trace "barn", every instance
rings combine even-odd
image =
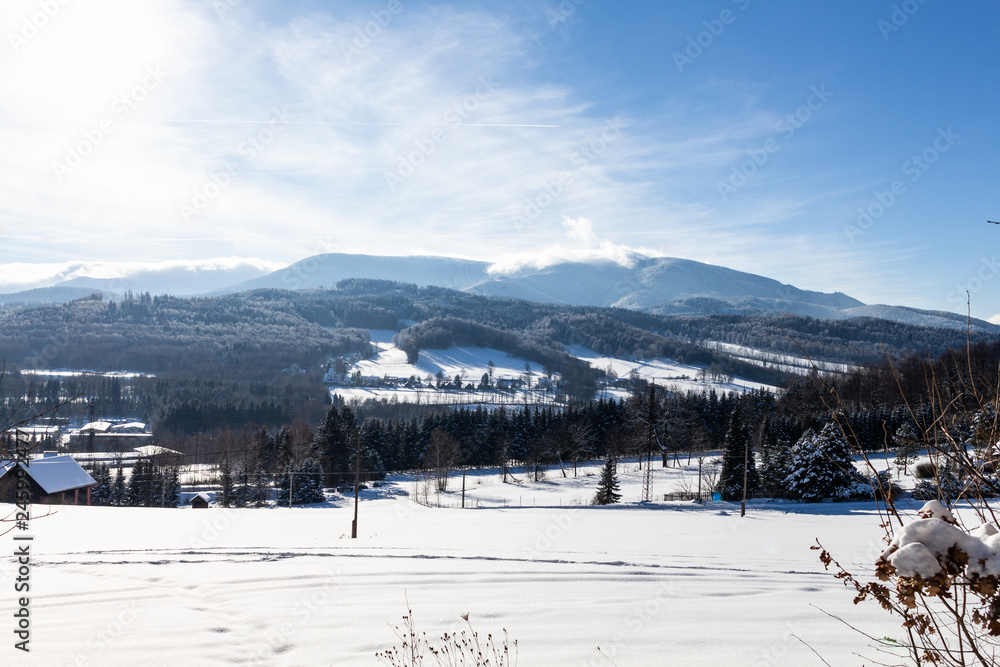
[[[201,492],[196,494],[190,499],[189,503],[192,508],[208,508],[212,499],[206,492]]]
[[[0,502],[14,503],[16,499],[17,469],[19,466],[26,474],[29,485],[31,504],[69,504],[90,505],[92,488],[96,482],[71,456],[61,455],[30,460],[27,465],[8,460],[0,461]]]

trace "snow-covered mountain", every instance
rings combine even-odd
[[[329,287],[346,278],[380,279],[452,288],[486,296],[514,298],[557,304],[627,308],[661,314],[701,315],[706,314],[747,314],[759,312],[783,312],[825,319],[875,317],[923,326],[965,328],[966,317],[951,313],[883,305],[868,305],[845,294],[808,291],[761,276],[685,259],[636,257],[629,267],[610,261],[598,263],[561,263],[543,268],[525,267],[508,272],[499,272],[487,262],[428,256],[390,257],[331,253],[310,257],[273,273],[217,291],[223,293],[266,287],[290,289]],[[1000,327],[981,320],[973,320],[973,326],[990,331],[1000,331]]]
[[[334,286],[339,281],[352,278],[376,279],[444,287],[486,296],[515,298],[557,304],[626,308],[660,314],[679,315],[789,313],[824,319],[874,317],[916,325],[964,329],[966,317],[952,313],[885,305],[868,305],[844,294],[808,291],[761,276],[685,259],[633,255],[628,265],[612,262],[564,262],[545,267],[500,268],[487,262],[435,256],[395,257],[331,253],[309,257],[284,268],[262,260],[237,258],[152,263],[134,262],[115,263],[81,262],[50,266],[49,275],[0,295],[0,303],[60,303],[100,290],[108,298],[118,298],[127,290],[180,296],[233,293],[259,288],[300,289]],[[1000,326],[974,319],[974,328],[1000,333]]]

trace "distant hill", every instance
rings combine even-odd
[[[196,264],[159,269],[135,271],[121,278],[98,278],[86,276],[78,276],[58,283],[57,287],[75,287],[103,291],[112,298],[119,297],[128,291],[136,293],[167,294],[178,296],[187,296],[207,293],[237,282],[242,282],[262,276],[270,275],[267,269],[247,263],[231,266],[200,266]]]
[[[13,293],[0,294],[0,304],[7,305],[35,305],[64,303],[89,296],[97,290],[85,287],[63,286],[48,287],[31,289]]]

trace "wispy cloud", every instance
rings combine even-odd
[[[16,291],[53,285],[78,278],[115,279],[134,280],[138,275],[155,280],[156,276],[168,273],[199,275],[203,278],[208,274],[220,274],[242,272],[263,274],[283,268],[285,264],[257,258],[222,257],[199,260],[127,261],[72,261],[56,263],[14,263],[0,264],[0,291]]]
[[[916,293],[892,268],[904,263],[909,244],[884,245],[874,235],[852,248],[840,236],[859,189],[840,171],[802,173],[784,152],[727,202],[719,199],[715,183],[774,131],[777,120],[803,100],[767,105],[759,84],[715,79],[654,109],[596,104],[539,64],[540,44],[555,36],[544,15],[406,2],[387,24],[370,30],[371,7],[360,3],[275,8],[267,3],[240,2],[220,16],[211,3],[188,0],[93,0],[66,4],[35,36],[0,60],[0,247],[8,257],[57,266],[72,260],[161,261],[177,258],[261,257],[284,264],[321,251],[448,255],[495,261],[498,267],[595,260],[627,261],[636,254],[688,257],[764,274],[815,289],[861,292],[866,299]],[[11,0],[0,19],[0,35],[19,30],[23,19],[38,11],[35,0]],[[811,136],[803,130],[788,149],[808,150]],[[80,164],[60,172],[75,151]]]

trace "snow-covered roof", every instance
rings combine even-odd
[[[156,445],[146,445],[134,448],[134,451],[144,456],[153,456],[161,454],[170,454],[181,455],[181,452]]]
[[[206,503],[210,503],[214,500],[208,493],[204,492],[200,492],[191,497],[191,498],[188,502],[189,504],[197,498],[203,499]]]
[[[56,456],[31,460],[27,466],[20,464],[21,468],[25,470],[32,479],[42,487],[46,494],[52,494],[86,487],[96,484],[95,480],[69,455]],[[7,473],[13,465],[13,461],[2,461],[0,465],[0,476]]]
[[[91,430],[98,432],[108,432],[114,424],[106,421],[96,421],[88,423],[81,427],[80,432]]]
[[[146,424],[141,422],[129,422],[127,423],[119,424],[112,426],[110,430],[114,431],[137,430],[144,431],[146,427]]]

